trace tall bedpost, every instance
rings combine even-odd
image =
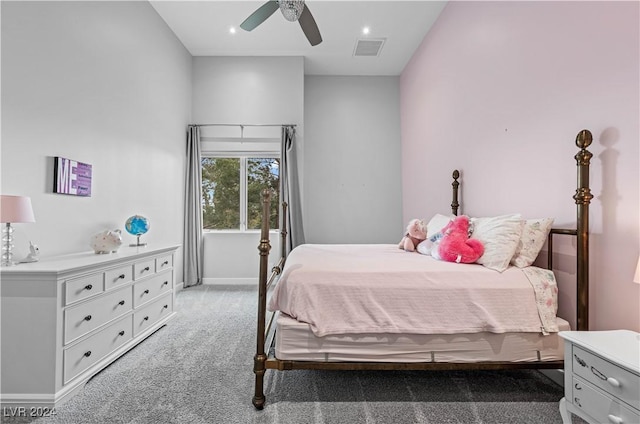
[[[573,197],[577,206],[577,319],[577,331],[585,331],[589,329],[589,225],[589,206],[590,202],[593,197],[590,190],[589,183],[589,169],[590,161],[593,155],[586,149],[592,144],[592,135],[590,131],[586,130],[582,130],[576,137],[576,145],[581,149],[575,156],[577,164],[577,186],[576,193]]]
[[[257,329],[257,337],[256,354],[254,358],[255,390],[255,394],[252,400],[253,405],[258,409],[263,409],[265,401],[264,390],[264,376],[266,368],[265,338],[266,301],[268,257],[271,248],[269,238],[269,218],[270,212],[271,194],[270,190],[266,189],[262,191],[263,210],[261,234],[261,239],[258,248],[260,255],[259,286]]]
[[[282,211],[281,230],[280,232],[281,236],[281,260],[286,259],[287,251],[287,208],[288,206],[287,202],[282,202]],[[283,260],[282,266],[284,266],[284,262]]]
[[[452,214],[457,216],[458,214],[459,203],[458,198],[458,194],[459,184],[458,180],[459,176],[459,172],[458,170],[454,170],[452,176],[454,181],[452,183],[453,199],[451,205],[452,210]]]

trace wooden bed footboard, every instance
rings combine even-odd
[[[263,198],[263,211],[260,243],[258,247],[260,258],[256,352],[254,357],[255,391],[252,402],[256,409],[263,409],[265,403],[264,386],[264,376],[267,369],[282,370],[300,369],[365,370],[462,370],[531,369],[557,369],[563,367],[563,361],[509,362],[444,363],[440,362],[405,363],[355,362],[324,362],[280,360],[274,357],[272,352],[275,330],[273,323],[276,313],[271,313],[268,323],[266,307],[268,291],[283,270],[286,261],[287,243],[286,213],[287,203],[282,203],[281,224],[281,249],[280,258],[269,274],[268,269],[269,255],[271,248],[269,237],[269,222],[271,195],[270,190],[264,190],[262,194]],[[569,235],[577,237],[576,272],[577,311],[576,309],[577,330],[589,330],[589,206],[592,196],[589,185],[589,168],[592,155],[587,149],[592,142],[592,134],[587,130],[583,130],[576,136],[576,145],[581,149],[575,156],[577,164],[577,189],[573,197],[577,206],[577,216],[576,229],[566,229],[552,228],[548,240],[548,268],[552,270],[553,260],[553,235]],[[460,173],[456,169],[453,174],[451,211],[454,215],[458,214],[459,203],[458,198],[459,180]]]

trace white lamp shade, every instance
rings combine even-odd
[[[1,195],[0,198],[0,223],[32,223],[36,221],[33,212],[30,198],[23,196]]]
[[[640,284],[640,258],[639,258],[635,274],[633,282]]]

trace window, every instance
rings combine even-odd
[[[279,169],[280,159],[276,157],[260,157],[242,156],[240,157],[205,157],[201,158],[202,168],[202,191],[203,227],[207,230],[256,230],[261,228],[262,212],[262,191],[267,188],[272,190],[270,218],[270,228],[277,229],[279,221]]]

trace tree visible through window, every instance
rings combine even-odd
[[[203,157],[202,162],[202,191],[203,225],[204,229],[217,230],[234,229],[241,230],[261,228],[262,210],[262,190],[266,188],[272,190],[270,220],[270,228],[277,229],[279,220],[279,158],[263,158],[243,157],[237,158]]]

